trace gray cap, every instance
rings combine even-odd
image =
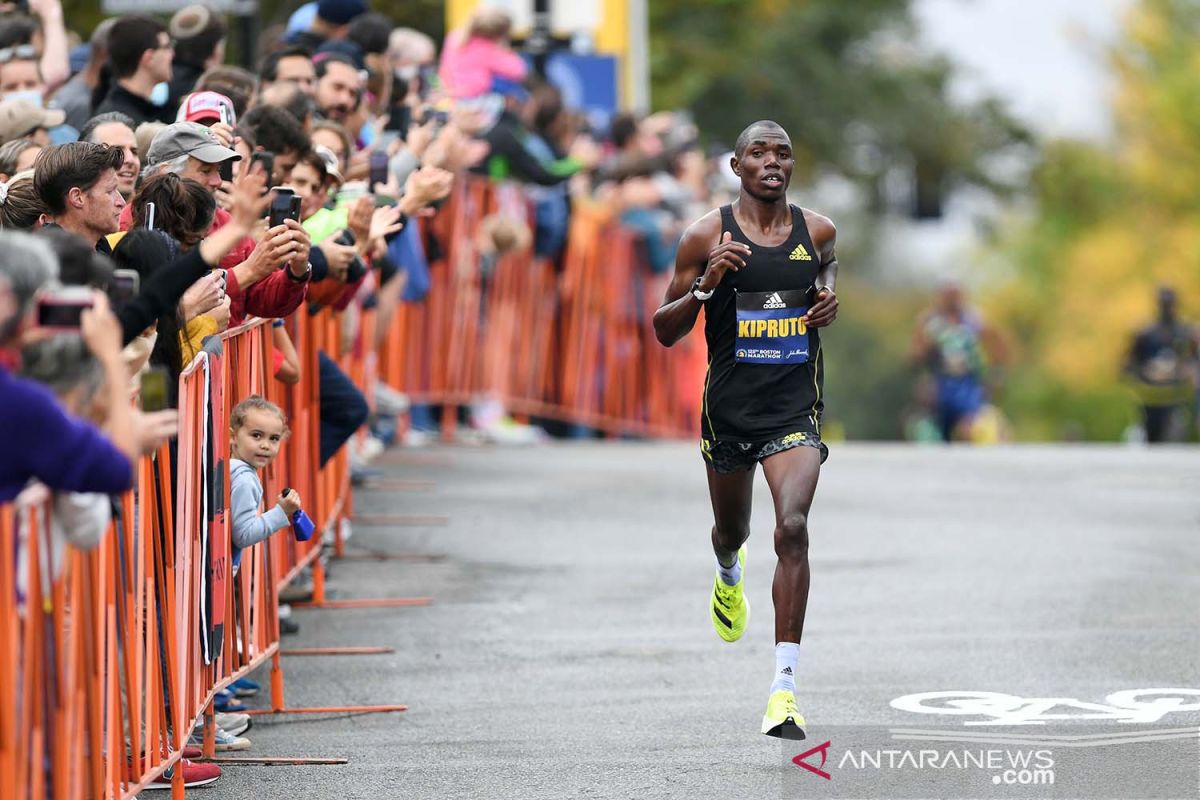
[[[166,162],[183,155],[187,155],[209,164],[241,159],[241,155],[221,143],[209,128],[195,122],[179,122],[166,126],[154,137],[146,157],[146,167]]]

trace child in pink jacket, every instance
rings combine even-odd
[[[512,22],[507,12],[496,8],[482,8],[473,13],[465,29],[453,31],[446,37],[438,74],[444,87],[454,100],[478,97],[492,91],[493,81],[498,78],[519,82],[526,77],[527,65],[521,56],[511,49],[508,43]]]

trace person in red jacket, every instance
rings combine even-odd
[[[310,237],[298,221],[287,220],[285,224],[268,230],[260,242],[246,236],[220,263],[227,271],[226,291],[231,300],[230,326],[240,325],[250,315],[266,318],[286,317],[299,307],[305,299],[311,268],[309,263]],[[223,144],[215,131],[198,123],[182,122],[167,126],[155,137],[147,154],[143,177],[163,171],[172,171],[203,184],[214,193],[221,186],[220,167],[223,162],[241,160],[239,153]],[[224,226],[231,219],[228,212],[218,207],[210,234]],[[121,216],[121,229],[128,230],[132,220],[132,207],[126,207]]]

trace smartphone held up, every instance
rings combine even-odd
[[[272,187],[275,195],[270,204],[268,226],[272,228],[284,224],[287,219],[300,220],[300,215],[302,199],[289,187]]]
[[[36,323],[39,328],[55,331],[78,331],[81,325],[83,311],[93,306],[93,292],[89,287],[71,286],[44,292],[38,295],[36,306]]]

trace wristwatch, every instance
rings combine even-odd
[[[305,282],[311,277],[312,271],[312,266],[311,261],[306,263],[305,271],[300,276],[296,276],[292,271],[290,265],[286,266],[285,268],[290,279],[297,282]]]
[[[694,282],[691,288],[691,293],[699,302],[704,302],[710,299],[713,295],[715,291],[715,288],[705,292],[700,289],[702,277],[697,277]]]

